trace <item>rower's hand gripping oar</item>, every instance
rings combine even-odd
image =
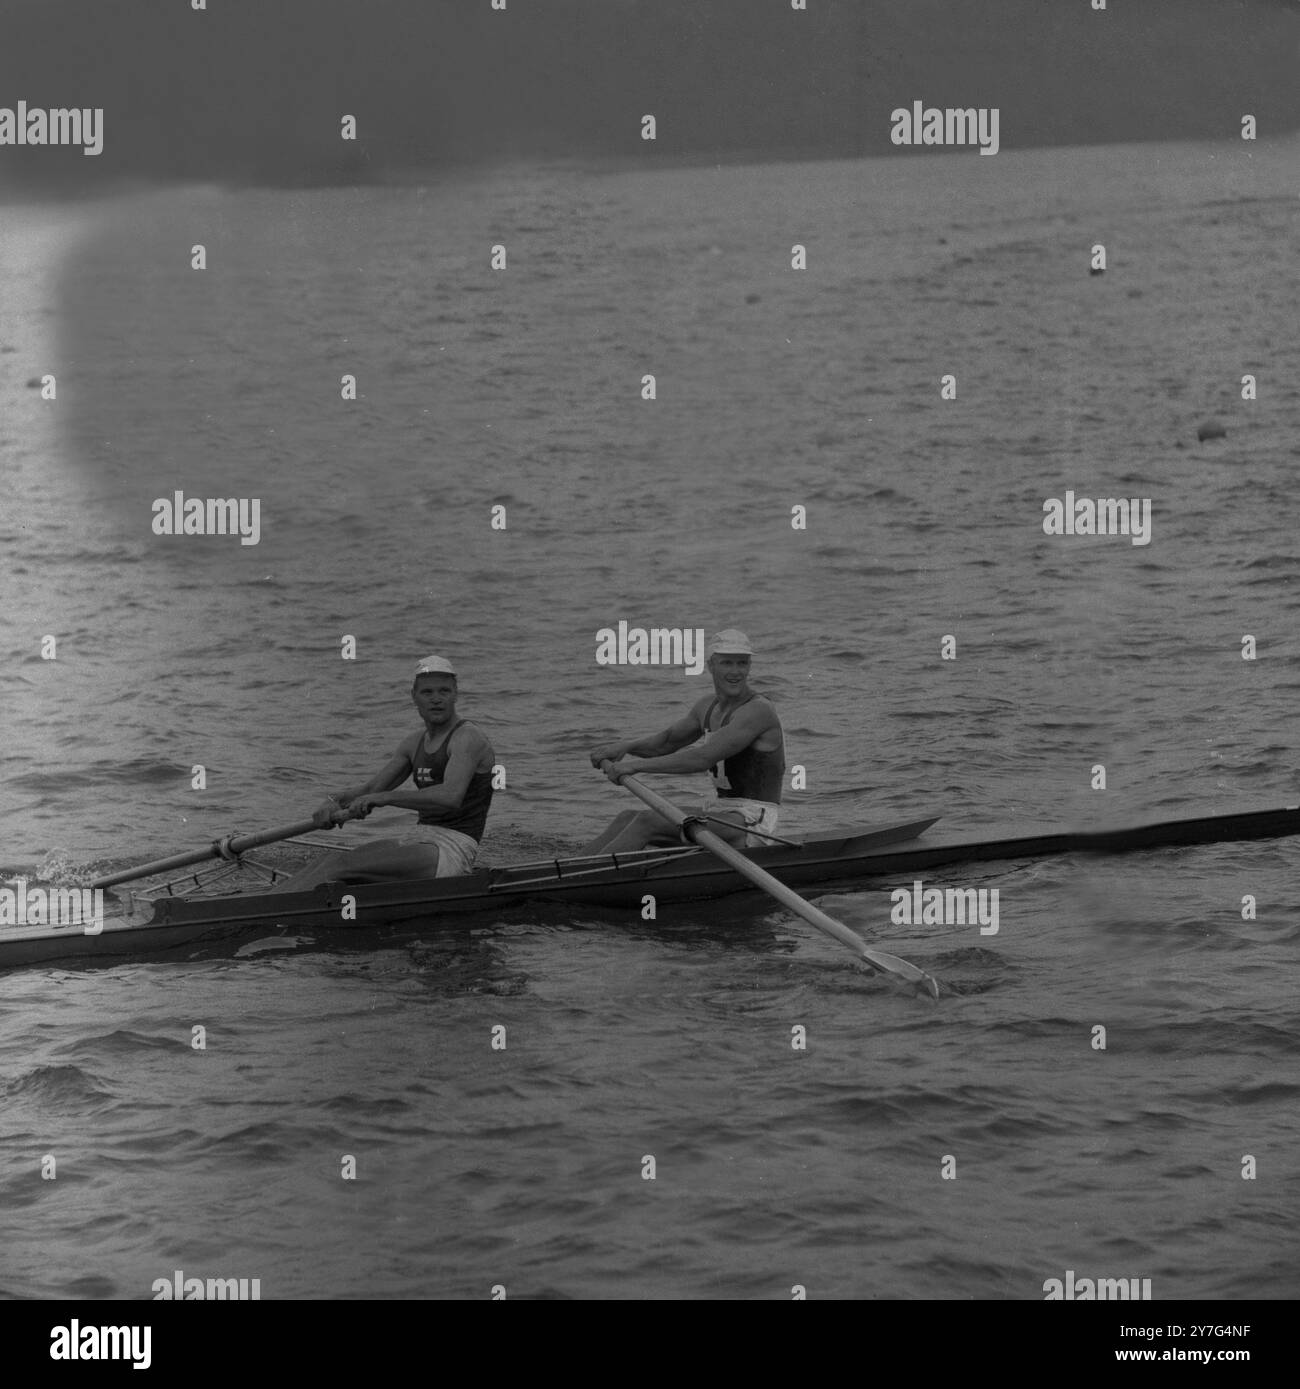
[[[123,882],[167,872],[216,858],[234,859],[247,851],[272,843],[297,837],[324,828],[316,819],[310,819],[290,825],[237,837],[229,835],[213,842],[204,849],[191,851],[148,863],[97,879],[91,884],[92,888],[107,888]],[[351,812],[345,810],[330,818],[329,825],[336,828],[346,821],[357,817]]]
[[[869,947],[856,933],[808,902],[708,829],[695,817],[690,817],[629,773],[615,778],[660,816],[678,828],[695,843],[708,849],[734,869],[812,925],[846,945],[876,970],[902,979],[937,998],[939,993],[937,981],[929,974],[899,957]]]

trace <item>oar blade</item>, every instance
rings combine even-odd
[[[874,969],[896,981],[905,981],[917,991],[926,993],[932,998],[939,998],[939,984],[930,974],[900,957],[868,947],[860,957]]]

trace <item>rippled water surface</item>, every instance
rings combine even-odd
[[[487,727],[508,773],[484,851],[496,863],[576,846],[624,803],[585,763],[594,738],[665,726],[702,687],[677,670],[596,667],[596,629],[612,623],[746,629],[809,788],[789,797],[788,828],[941,814],[933,835],[1203,814],[1295,803],[1298,225],[1292,145],[1162,146],[624,174],[556,167],[420,188],[172,193],[59,211],[6,209],[0,222],[0,353],[5,741],[0,750],[0,861],[10,870],[74,873],[297,818],[328,788],[368,775],[409,727],[408,669],[426,650],[447,650],[463,670],[461,711]],[[433,1296],[752,1297],[1038,1297],[1053,1276],[1151,1277],[1155,1297],[1296,1296],[1296,846],[1281,841],[1150,853],[1120,860],[994,864],[936,879],[1000,891],[1000,931],[891,925],[887,880],[819,897],[823,908],[941,979],[937,1004],[899,997],[763,898],[661,909],[658,921],[551,906],[422,925],[384,950],[245,949],[225,958],[0,973],[0,1294],[137,1298],[171,1273],[260,1278],[264,1297]],[[175,492],[261,497],[261,543],[154,537],[150,503]],[[1042,503],[1065,494],[1152,498],[1153,542],[1044,536]],[[1108,247],[1107,274],[1087,274],[1096,242]],[[27,382],[56,373],[56,403]]]

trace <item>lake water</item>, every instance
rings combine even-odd
[[[639,172],[577,167],[516,168],[423,186],[288,192],[202,188],[0,214],[0,448],[5,744],[0,750],[0,863],[70,877],[302,816],[326,790],[370,774],[411,727],[409,670],[429,650],[455,657],[465,713],[488,729],[506,773],[483,852],[494,863],[574,847],[627,803],[585,760],[593,740],[666,726],[705,686],[677,669],[597,666],[595,633],[604,626],[741,627],[755,640],[754,684],[775,698],[808,789],[789,795],[786,828],[942,815],[931,836],[1196,815],[1293,803],[1297,643],[1297,151],[1288,143],[1164,145]],[[238,958],[0,974],[0,1295],[139,1297],[171,1272],[260,1278],[263,1297],[676,1296],[1038,1298],[1054,1276],[1151,1277],[1155,1297],[1291,1297],[1300,1292],[1295,1244],[1297,847],[1281,842],[989,866],[931,881],[1000,889],[1001,931],[891,925],[888,880],[818,898],[825,909],[941,979],[936,1005],[900,997],[860,973],[849,955],[761,898],[661,910],[657,922],[548,907],[436,926],[382,952],[248,951]],[[175,492],[261,498],[260,542],[153,535],[151,504]],[[1043,502],[1066,495],[1151,499],[1152,538],[1045,536]],[[50,371],[57,401],[26,384]]]

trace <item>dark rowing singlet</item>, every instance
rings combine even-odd
[[[477,841],[481,840],[493,793],[491,772],[475,772],[471,777],[460,806],[453,808],[434,808],[419,812],[418,823],[451,829],[467,835]],[[449,759],[448,746],[456,731],[465,721],[459,718],[433,753],[426,751],[424,736],[420,740],[411,763],[413,779],[417,790],[442,785]]]
[[[752,745],[725,759],[723,763],[711,769],[717,797],[755,800],[776,804],[781,803],[783,774],[785,769],[783,731],[778,748],[768,751],[758,751]],[[717,730],[710,727],[710,721],[721,702],[716,697],[704,715],[703,725],[706,735]],[[726,713],[718,727],[726,726],[736,709]],[[748,699],[760,697],[752,693]]]

